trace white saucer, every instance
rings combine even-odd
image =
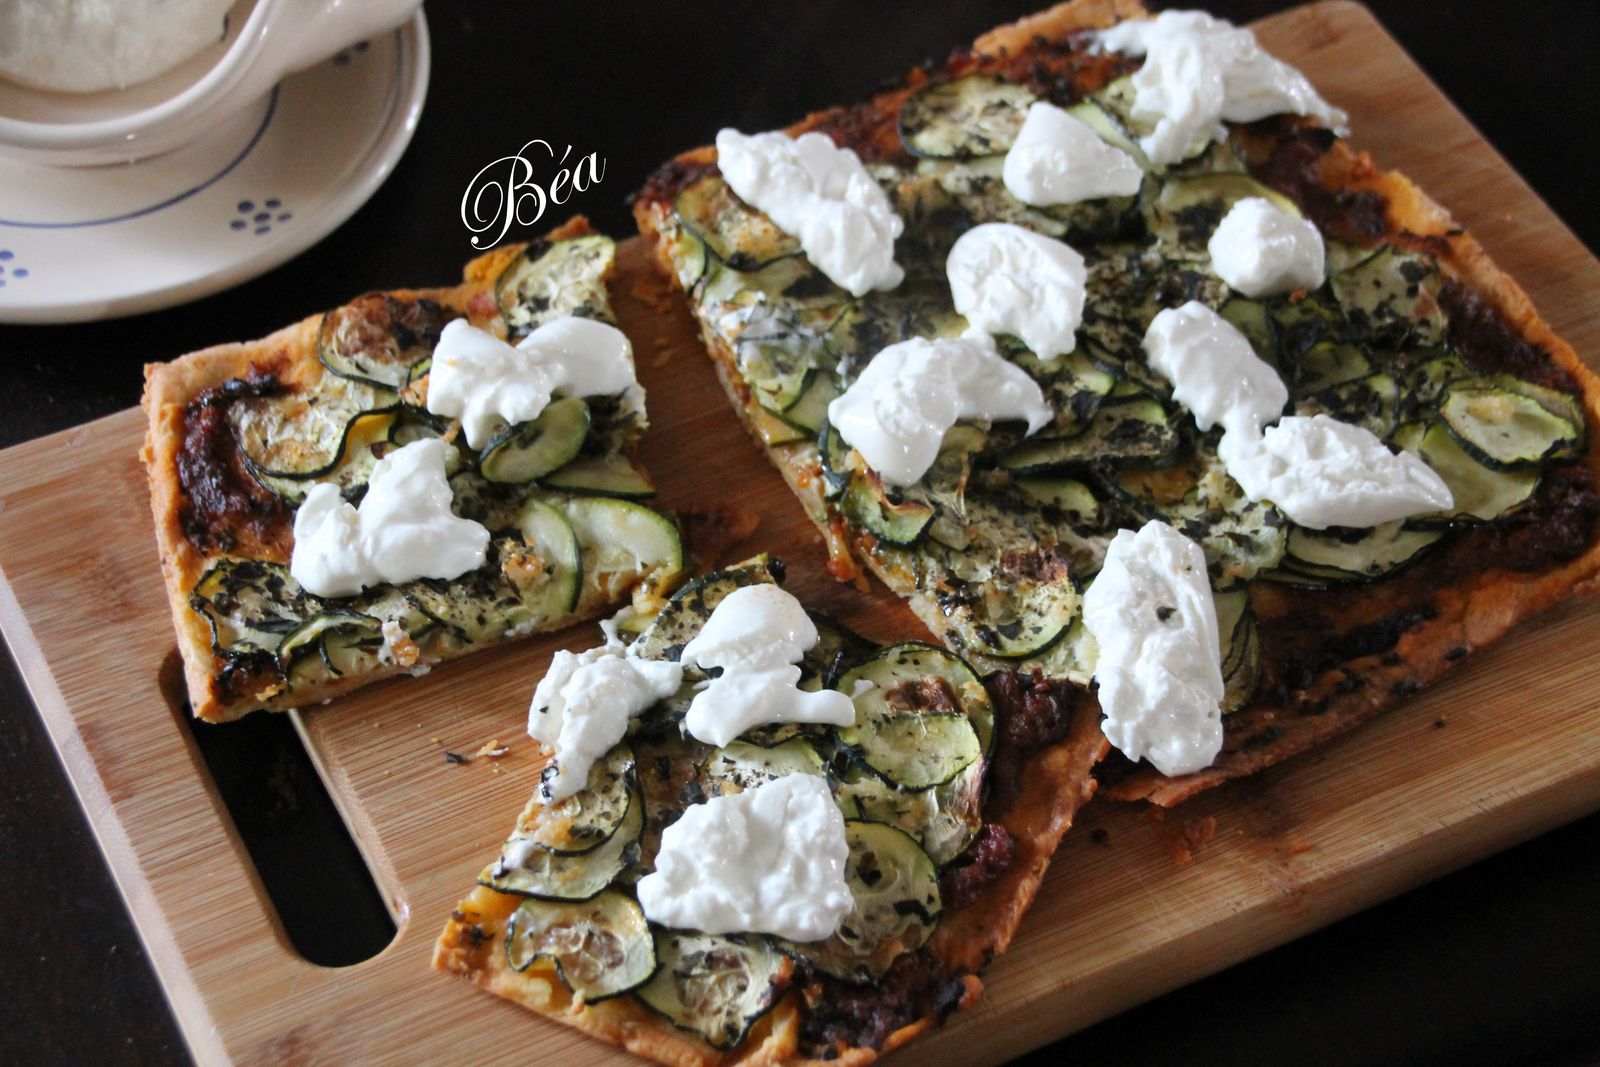
[[[416,129],[428,83],[430,60],[427,24],[421,11],[393,34],[349,48],[327,62],[285,79],[269,96],[196,143],[155,158],[118,166],[61,169],[0,159],[0,323],[59,323],[103,319],[177,305],[233,286],[280,265],[336,228],[370,198],[398,161]]]

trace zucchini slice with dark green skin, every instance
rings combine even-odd
[[[659,966],[651,980],[635,991],[640,1001],[681,1029],[698,1035],[716,1049],[731,1049],[743,1041],[751,1026],[775,1006],[788,985],[793,963],[774,949],[763,938],[713,935],[663,929],[655,937]]]
[[[609,452],[602,455],[581,455],[543,477],[540,483],[547,488],[575,494],[608,496],[629,499],[645,499],[655,495],[656,489],[647,472],[623,452]]]
[[[595,1003],[636,989],[650,980],[657,968],[653,933],[637,901],[621,891],[608,890],[584,902],[558,902],[529,899],[522,902],[508,919],[505,938],[506,958],[513,971],[523,972],[539,958],[551,959],[559,979],[586,1003]]]
[[[761,556],[742,565],[704,575],[690,582],[677,591],[630,648],[633,654],[650,659],[678,661],[683,647],[699,633],[716,607],[728,594],[741,587],[764,583],[777,584],[777,576],[768,567],[767,557]]]
[[[1385,245],[1357,264],[1329,278],[1330,289],[1346,315],[1366,329],[1373,343],[1388,347],[1437,344],[1445,336],[1446,316],[1437,299],[1444,282],[1435,263],[1427,256]]]
[[[714,752],[707,760],[702,770],[707,796],[717,796],[742,792],[792,774],[825,775],[826,764],[814,745],[803,736],[795,736],[780,743],[765,747],[741,741],[735,741]]]
[[[1439,404],[1439,418],[1472,458],[1490,469],[1503,471],[1534,467],[1578,454],[1582,441],[1582,423],[1554,413],[1534,395],[1478,380],[1451,383]]]
[[[901,107],[898,122],[900,138],[907,151],[915,156],[938,159],[964,159],[1003,154],[1011,147],[1026,118],[1028,109],[1037,98],[1029,89],[982,74],[971,74],[954,80],[932,83],[915,92]]]
[[[227,419],[245,464],[256,477],[271,476],[282,479],[305,480],[327,476],[350,457],[353,435],[360,441],[383,441],[399,401],[394,392],[354,380],[329,375],[315,394],[295,392],[237,399],[228,406]],[[380,422],[379,432],[369,432]]]
[[[609,238],[597,234],[555,241],[537,241],[531,244],[502,271],[495,283],[495,295],[511,341],[515,342],[545,323],[571,315],[612,323],[605,282],[615,260],[615,243]]]
[[[211,628],[213,652],[227,656],[277,653],[286,637],[300,627],[305,619],[322,611],[321,600],[303,590],[284,565],[250,560],[225,559],[213,565],[198,581],[190,597],[191,607],[206,618]]]
[[[1113,113],[1097,99],[1089,97],[1065,109],[1067,113],[1087,125],[1103,141],[1129,155],[1147,172],[1155,169],[1139,142]]]
[[[742,201],[719,174],[709,174],[687,185],[678,195],[674,203],[674,212],[680,225],[700,240],[705,250],[735,270],[747,272],[758,270],[779,259],[797,255],[802,251],[798,240],[782,230],[766,215]]]
[[[829,404],[841,393],[835,376],[831,370],[817,369],[812,371],[800,395],[778,416],[784,421],[802,431],[812,434],[817,433],[826,421]]]
[[[653,582],[665,584],[670,582],[684,570],[683,544],[677,527],[671,519],[639,503],[610,497],[571,497],[562,502],[561,508],[577,536],[585,575],[650,575]]]
[[[843,494],[851,480],[851,472],[847,464],[851,448],[831,423],[824,422],[818,433],[818,450],[823,479],[825,497],[834,499]]]
[[[1190,250],[1203,257],[1212,232],[1236,202],[1249,198],[1264,198],[1281,211],[1295,217],[1301,215],[1298,206],[1288,198],[1244,173],[1224,172],[1189,176],[1177,175],[1168,177],[1149,206],[1146,221],[1150,233],[1169,248]]]
[[[1393,437],[1396,446],[1417,453],[1444,481],[1451,491],[1454,507],[1448,512],[1411,519],[1411,525],[1419,527],[1454,520],[1491,521],[1526,502],[1533,494],[1541,477],[1539,468],[1498,471],[1486,467],[1465,450],[1443,421],[1436,420],[1426,424],[1409,424],[1400,428]]]
[[[1243,334],[1259,358],[1276,368],[1278,364],[1278,350],[1277,327],[1266,306],[1260,301],[1239,296],[1233,296],[1218,310],[1218,314]]]
[[[963,662],[945,653],[917,643],[892,647],[844,675],[837,684],[840,691],[852,695],[856,709],[855,725],[838,729],[838,740],[854,749],[863,763],[888,781],[905,790],[922,790],[945,784],[983,756],[986,743],[967,711],[968,701],[987,709],[986,694]],[[985,724],[992,736],[992,709]]]
[[[1102,404],[1086,429],[1070,437],[1037,437],[1026,440],[1000,458],[1000,467],[1020,475],[1044,474],[1093,464],[1154,463],[1169,459],[1179,450],[1181,439],[1174,415],[1154,397],[1143,396],[1113,404]]]
[[[307,655],[320,655],[326,636],[335,631],[354,631],[366,637],[381,634],[381,621],[358,611],[336,610],[310,616],[284,637],[276,651],[282,668],[287,669],[297,660]],[[333,673],[342,673],[341,669],[335,669]]]
[[[1288,535],[1284,565],[1297,574],[1330,583],[1368,581],[1388,575],[1413,561],[1445,534],[1441,528],[1411,528],[1400,522],[1390,522],[1369,529],[1313,531],[1298,527],[1292,528]]]
[[[523,543],[537,555],[538,566],[526,583],[516,582],[521,601],[545,620],[557,618],[574,610],[581,595],[583,569],[578,539],[571,525],[559,509],[539,499],[531,498],[525,502],[519,527]]]
[[[1312,345],[1289,362],[1288,370],[1291,386],[1296,393],[1313,393],[1325,390],[1366,377],[1373,369],[1367,356],[1358,346],[1343,342],[1321,341]]]
[[[445,325],[458,314],[429,299],[411,299],[374,292],[324,314],[319,331],[318,354],[322,365],[335,375],[396,392],[411,380],[411,371],[418,362],[429,358]]]
[[[918,950],[932,935],[942,912],[938,875],[934,862],[910,835],[890,825],[859,820],[845,820],[845,832],[849,847],[845,876],[855,904],[834,935],[823,941],[804,944],[785,943],[785,947],[827,974],[856,984],[879,979],[900,955]]]
[[[1298,399],[1293,406],[1297,415],[1326,414],[1341,421],[1367,429],[1379,438],[1387,438],[1398,426],[1401,398],[1399,381],[1389,373],[1379,372],[1342,383]]]
[[[928,504],[910,500],[893,504],[875,487],[875,479],[859,475],[853,478],[839,505],[842,513],[855,526],[870,533],[882,543],[899,547],[915,545],[927,531],[936,514],[936,509]]]
[[[991,571],[978,580],[966,580],[951,571],[934,590],[949,627],[943,636],[959,652],[1005,659],[1027,659],[1040,655],[1057,643],[1066,633],[1078,616],[1080,596],[1071,571],[1068,546],[1061,543],[1039,548],[1002,551]]]
[[[596,849],[620,829],[635,794],[634,753],[627,744],[618,744],[592,766],[583,789],[558,801],[530,804],[520,819],[511,840],[525,839],[556,855],[579,855]],[[545,785],[556,773],[553,764],[541,773],[539,792],[543,793]]]
[[[1100,504],[1084,482],[1060,476],[1023,476],[1015,479],[1015,484],[1024,499],[1044,509],[1047,516],[1054,517],[1058,515],[1062,521],[1081,528],[1094,528],[1100,525]]]
[[[1216,594],[1215,605],[1221,642],[1221,667],[1224,680],[1224,695],[1220,709],[1226,714],[1244,707],[1253,695],[1259,674],[1261,652],[1260,637],[1254,614],[1249,605],[1248,591],[1245,587]]]
[[[479,883],[497,891],[548,900],[587,901],[602,892],[616,878],[639,861],[644,804],[635,792],[630,790],[626,811],[619,826],[595,848],[576,854],[557,853],[541,846],[531,838],[514,834],[503,847],[499,860],[480,876]]]
[[[579,455],[590,428],[589,407],[581,397],[563,397],[553,400],[535,419],[502,429],[487,443],[480,456],[479,469],[483,477],[492,482],[508,484],[524,484],[545,476],[567,464]]]
[[[885,823],[904,831],[920,844],[937,867],[958,857],[977,835],[983,823],[981,808],[985,763],[979,759],[946,783],[920,791],[907,791],[894,787],[875,774],[858,771],[848,775],[835,786],[835,795],[847,817]]]

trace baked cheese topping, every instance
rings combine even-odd
[[[823,777],[794,773],[744,792],[716,797],[688,808],[678,820],[663,830],[654,872],[639,880],[636,894],[647,918],[663,926],[713,933],[770,933],[802,943],[828,938],[853,908],[853,899],[844,875],[849,852],[843,817]]]
[[[1151,520],[1136,533],[1121,529],[1110,543],[1103,568],[1083,596],[1083,622],[1099,647],[1095,670],[1106,738],[1132,761],[1146,758],[1165,775],[1189,774],[1209,766],[1220,751],[1223,737],[1221,705],[1224,695],[1218,623],[1203,552],[1199,546],[1163,522]]]
[[[991,334],[1011,334],[1021,339],[1043,362],[1074,350],[1076,331],[1081,324],[1086,294],[1086,270],[1083,256],[1063,242],[1010,223],[985,223],[967,230],[953,245],[945,265],[955,308],[973,328]]]
[[[971,333],[959,338],[935,339],[915,337],[890,346],[879,352],[844,393],[829,403],[828,421],[886,483],[901,486],[914,485],[933,464],[945,434],[960,419],[1023,419],[1031,436],[1050,422],[1054,416],[1038,384],[1019,368],[998,355],[989,336]]]
[[[1249,342],[1236,328],[1204,304],[1193,300],[1178,308],[1159,311],[1142,341],[1151,366],[1173,384],[1173,397],[1192,414],[1198,427],[1204,431],[1221,424],[1228,432],[1252,437],[1281,415],[1288,400],[1288,390],[1276,371],[1258,357]]]
[[[446,454],[452,449],[440,439],[416,441],[384,456],[375,466],[359,508],[344,501],[337,486],[323,482],[312,487],[295,515],[290,574],[309,592],[322,597],[352,596],[371,586],[385,583],[396,584],[420,578],[453,579],[484,564],[490,534],[483,525],[452,514],[452,491],[446,476]]]
[[[1162,310],[1153,321],[1142,343],[1152,366],[1174,384],[1174,398],[1192,414],[1201,431],[1220,424],[1225,431],[1217,450],[1229,473],[1251,501],[1269,501],[1295,524],[1319,531],[1332,525],[1361,528],[1452,507],[1450,488],[1424,461],[1409,453],[1394,453],[1369,430],[1324,415],[1279,417],[1288,399],[1288,390],[1274,369],[1259,359],[1242,333],[1204,305],[1192,301],[1177,309]]]
[[[1025,204],[1044,207],[1114,196],[1131,196],[1139,191],[1143,177],[1142,167],[1127,153],[1105,142],[1086,124],[1059,107],[1044,101],[1036,101],[1030,106],[1022,126],[1004,160],[1002,174],[1007,191]]]
[[[535,690],[529,712],[528,735],[553,749],[555,774],[545,776],[536,795],[548,804],[575,794],[585,786],[593,764],[624,738],[630,719],[677,691],[682,682],[682,668],[678,663],[630,657],[622,645],[613,639],[605,645],[579,653],[558,650]]]
[[[620,394],[638,390],[630,343],[622,331],[608,324],[581,317],[563,317],[541,325],[515,346],[458,318],[445,325],[433,354],[427,389],[427,410],[433,414],[460,419],[469,446],[480,450],[500,429],[537,418],[557,392],[579,397]]]
[[[734,129],[722,129],[717,136],[718,165],[724,179],[740,199],[768,215],[777,226],[797,239],[810,262],[833,282],[858,297],[877,289],[893,289],[903,281],[904,271],[894,262],[894,242],[905,226],[853,150],[837,147],[829,137],[812,131],[794,139],[778,131],[747,136]]]
[[[853,726],[857,715],[851,697],[835,690],[804,691],[797,688],[803,671],[797,665],[818,640],[818,631],[797,599],[776,585],[762,584],[737,588],[718,603],[702,631],[683,648],[681,662],[705,669],[721,669],[721,673],[696,694],[685,716],[685,727],[695,739],[720,747],[758,725],[790,722]]]
[[[1320,414],[1311,417],[1288,416],[1256,438],[1225,436],[1218,450],[1230,473],[1251,500],[1269,500],[1295,524],[1317,531],[1332,526],[1363,528],[1453,507],[1452,492],[1440,476],[1422,460],[1409,452],[1394,453],[1369,430]]]
[[[1207,246],[1214,272],[1233,289],[1248,297],[1259,298],[1322,286],[1325,279],[1325,252],[1323,238],[1314,223],[1284,212],[1263,197],[1249,197],[1236,202],[1214,232]]]
[[[1226,137],[1222,122],[1252,122],[1281,112],[1314,117],[1342,134],[1348,116],[1326,103],[1298,70],[1262,51],[1252,32],[1198,11],[1166,11],[1153,19],[1127,21],[1097,34],[1103,48],[1145,58],[1142,68],[1132,76],[1136,93],[1133,118],[1154,124],[1153,131],[1139,140],[1150,161],[1158,165],[1175,164],[1201,151],[1209,142]]]

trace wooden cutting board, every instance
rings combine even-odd
[[[533,745],[521,732],[530,691],[553,648],[591,643],[593,628],[478,655],[418,679],[387,683],[300,717],[299,726],[398,921],[397,939],[374,960],[335,971],[305,963],[288,944],[183,721],[179,677],[137,453],[144,420],[132,410],[0,454],[0,623],[93,825],[193,1053],[201,1063],[487,1062],[512,1047],[555,1063],[625,1063],[632,1059],[430,970],[431,946],[445,916],[501,840],[532,788]],[[1378,722],[1264,776],[1219,790],[1156,822],[1143,808],[1093,804],[1067,839],[1013,949],[986,975],[987,998],[910,1054],[920,1064],[996,1063],[1600,807],[1600,737],[1586,717],[1600,709],[1600,661],[1560,655],[1600,641],[1600,610],[1576,603],[1541,619]],[[1267,48],[1302,67],[1327,97],[1350,110],[1357,144],[1410,175],[1458,215],[1592,364],[1600,360],[1600,266],[1356,3],[1322,3],[1274,16],[1255,27]],[[821,545],[779,479],[742,435],[679,311],[645,285],[618,295],[619,313],[635,339],[654,423],[646,448],[665,505],[723,497],[757,508],[764,524],[748,547],[783,556],[796,593],[882,640],[920,631],[907,612],[878,589],[865,599],[823,577]],[[508,757],[447,765],[442,749],[470,752],[494,737],[512,744]],[[637,240],[624,248],[625,270],[646,270]],[[1203,838],[1215,832],[1180,862],[1182,833]]]

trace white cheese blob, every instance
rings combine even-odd
[[[848,695],[833,690],[803,691],[798,688],[802,671],[796,665],[818,640],[818,632],[797,599],[774,584],[757,584],[736,589],[719,602],[699,634],[682,649],[681,662],[707,669],[721,668],[722,673],[696,694],[683,720],[686,729],[695,739],[721,747],[746,731],[761,725],[786,722],[819,723],[847,726],[855,723],[855,705]]]
[[[1009,334],[1020,338],[1041,360],[1047,362],[1074,349],[1076,331],[1081,323],[1086,293],[1086,270],[1083,256],[1063,242],[1013,224],[985,223],[967,230],[954,244],[947,258],[946,269],[955,308],[976,329],[991,334]]]
[[[608,644],[576,654],[566,650],[557,652],[535,690],[529,712],[528,734],[554,750],[556,774],[544,777],[537,795],[547,804],[575,794],[584,787],[594,762],[624,738],[630,719],[677,691],[682,681],[682,667],[676,662],[650,660],[628,655],[623,646],[608,633]]]
[[[427,388],[427,408],[431,413],[460,420],[469,446],[479,450],[501,428],[537,418],[557,391],[574,397],[639,393],[629,340],[617,327],[586,318],[565,316],[540,326],[515,346],[458,318],[447,324],[433,353]]]
[[[945,433],[960,419],[1026,419],[1030,436],[1049,423],[1054,416],[1037,383],[1019,368],[998,355],[989,336],[970,333],[958,339],[911,338],[880,350],[847,390],[828,405],[829,422],[887,483],[900,486],[915,484],[934,462]]]
[[[1319,287],[1325,279],[1325,251],[1323,239],[1315,224],[1282,211],[1265,198],[1253,197],[1237,201],[1215,230],[1207,246],[1213,271],[1235,290],[1248,297],[1259,298]]]
[[[1199,429],[1208,430],[1219,423],[1230,433],[1254,436],[1281,414],[1288,400],[1288,390],[1274,368],[1262,361],[1240,331],[1203,303],[1191,301],[1178,308],[1161,310],[1148,328],[1142,344],[1152,367],[1174,384],[1174,398],[1192,413]]]
[[[894,262],[894,242],[904,227],[883,190],[873,180],[852,150],[839,147],[827,136],[812,131],[793,139],[779,131],[746,136],[735,129],[722,129],[717,136],[718,165],[724,179],[740,199],[768,215],[779,228],[797,238],[809,261],[835,283],[858,297],[876,289],[893,289],[903,280],[904,270]]]
[[[663,830],[654,872],[639,880],[636,894],[647,919],[668,927],[714,933],[770,933],[802,943],[828,938],[854,907],[844,871],[849,852],[843,818],[823,777],[794,773],[744,792],[716,797],[688,808],[678,820]]]
[[[1127,153],[1101,139],[1092,128],[1063,109],[1043,100],[1032,103],[1022,126],[1004,160],[1002,174],[1007,190],[1022,203],[1043,207],[1107,197],[1132,195],[1138,192],[1144,175],[1141,166]]]
[[[1451,508],[1454,501],[1449,487],[1423,460],[1409,453],[1393,453],[1379,438],[1366,429],[1320,414],[1311,417],[1288,416],[1256,438],[1226,434],[1218,450],[1229,472],[1252,501],[1268,500],[1297,525],[1318,530],[1333,526],[1364,528],[1403,518]]]
[[[1098,43],[1105,49],[1146,58],[1132,78],[1136,92],[1132,115],[1156,126],[1140,143],[1150,160],[1159,166],[1179,162],[1226,135],[1222,122],[1251,122],[1280,112],[1314,117],[1342,134],[1347,120],[1345,113],[1326,104],[1300,71],[1262,51],[1252,32],[1198,11],[1166,11],[1153,19],[1128,20],[1098,34]]]
[[[436,438],[413,442],[381,458],[375,466],[359,509],[344,501],[335,485],[323,483],[313,486],[296,513],[290,573],[308,592],[325,597],[351,596],[368,587],[384,583],[396,584],[420,578],[451,579],[483,565],[490,534],[481,524],[455,516],[451,510],[452,492],[444,471],[448,445]]]
[[[1203,552],[1199,546],[1161,521],[1151,521],[1138,531],[1120,530],[1111,542],[1101,571],[1083,596],[1083,623],[1099,647],[1095,671],[1106,739],[1131,760],[1147,759],[1164,775],[1188,774],[1209,766],[1220,751],[1223,737],[1221,707],[1224,691],[1217,619]]]
[[[226,18],[234,0],[8,0],[0,4],[0,77],[36,89],[82,93],[125,88],[161,75],[226,36]]]

